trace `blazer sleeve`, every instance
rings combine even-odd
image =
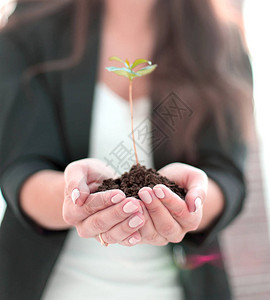
[[[28,91],[22,82],[22,74],[28,67],[32,65],[30,51],[13,34],[1,33],[0,36],[0,186],[8,207],[25,226],[32,222],[23,214],[20,208],[19,201],[19,195],[21,187],[25,180],[34,173],[44,169],[58,170],[62,170],[67,163],[64,150],[61,141],[62,139],[53,98],[42,75],[35,76],[30,82]],[[36,43],[32,41],[31,47]]]
[[[231,223],[231,222],[240,212],[243,206],[246,194],[246,186],[244,173],[247,150],[247,146],[236,132],[237,132],[236,128],[229,130],[227,138],[222,141],[219,137],[216,127],[210,122],[205,126],[201,132],[201,137],[199,141],[199,153],[197,162],[195,166],[203,170],[209,178],[216,182],[221,189],[223,193],[225,201],[225,206],[221,216],[210,226],[202,232],[198,233],[191,233],[187,234],[185,240],[191,243],[191,245],[203,247],[211,243],[217,236],[221,230]]]

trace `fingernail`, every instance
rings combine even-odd
[[[129,222],[129,226],[133,228],[134,228],[138,226],[143,223],[143,221],[140,217],[136,216],[132,218]]]
[[[140,240],[137,239],[133,237],[129,239],[129,243],[134,245],[135,244],[139,242]]]
[[[152,202],[152,198],[150,194],[148,194],[150,193],[146,191],[142,191],[142,193],[141,191],[139,195],[141,199],[141,200],[147,204],[150,204]]]
[[[122,201],[125,197],[124,196],[120,194],[118,194],[114,195],[111,199],[112,202],[114,203],[118,203]]]
[[[123,208],[123,211],[126,213],[130,213],[136,211],[138,208],[138,206],[134,204],[134,203],[130,201],[131,202],[126,203]]]
[[[165,195],[162,189],[160,188],[154,188],[153,190],[155,194],[158,198],[162,198],[161,199],[165,197]]]
[[[74,204],[76,204],[77,199],[80,197],[80,192],[76,187],[72,192],[72,193],[71,197]]]
[[[195,212],[199,211],[200,210],[202,206],[202,202],[200,198],[198,196],[195,200]]]

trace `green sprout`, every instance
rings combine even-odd
[[[132,82],[134,78],[141,77],[145,75],[149,74],[155,70],[157,66],[156,64],[153,65],[151,61],[144,59],[136,59],[131,65],[127,59],[125,61],[116,56],[113,56],[108,59],[112,61],[112,60],[117,61],[123,63],[125,67],[120,68],[118,67],[106,67],[107,70],[121,76],[125,77],[129,79],[129,101],[130,105],[131,121],[131,127],[133,144],[135,157],[137,165],[139,164],[138,157],[136,149],[136,145],[135,141],[133,125],[133,110],[132,89]],[[138,66],[143,64],[149,64],[145,67],[142,67],[142,68],[135,71],[133,70]]]

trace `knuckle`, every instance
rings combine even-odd
[[[150,214],[159,214],[160,212],[160,208],[158,206],[152,205],[154,206],[149,206],[147,209]]]
[[[131,234],[134,230],[135,229],[133,229],[128,226],[126,221],[121,223],[119,229],[120,227],[121,236],[126,236]]]
[[[108,200],[108,193],[104,192],[103,192],[99,194],[100,199],[99,202],[100,200],[100,204],[103,208],[105,206]]]
[[[64,208],[63,211],[62,215],[63,219],[67,224],[71,225],[75,225],[76,223],[75,217],[74,216],[69,210]]]
[[[72,163],[71,163],[69,164],[68,164],[64,170],[64,175],[66,180],[70,172],[70,169],[72,169]]]
[[[165,246],[170,242],[168,241],[162,241],[160,244],[160,246]]]
[[[196,231],[198,228],[198,226],[194,226],[190,231]]]
[[[176,230],[175,229],[175,225],[173,223],[169,222],[165,224],[164,224],[160,230],[161,234],[166,237],[170,236],[174,234]]]
[[[198,169],[198,173],[202,178],[206,179],[207,177],[206,173],[201,169]]]
[[[92,225],[93,229],[99,233],[101,232],[105,232],[107,229],[106,222],[100,217],[94,217],[92,220]]]
[[[165,246],[169,244],[169,241],[165,241],[163,244],[163,246]]]
[[[199,225],[200,224],[194,224],[190,226],[190,231],[194,231],[198,229]]]
[[[198,229],[200,222],[196,220],[197,221],[191,220],[186,220],[184,226],[184,228],[188,231],[193,231]]]
[[[177,219],[182,217],[184,212],[184,209],[180,208],[178,209],[173,211],[172,213],[175,218],[177,218]]]
[[[123,213],[121,207],[119,210],[119,207],[115,207],[112,211],[112,216],[114,220],[122,220],[123,218]]]
[[[83,209],[85,213],[89,216],[93,214],[94,212],[94,210],[92,206],[92,203],[86,203],[83,205]]]
[[[63,218],[64,222],[70,225],[73,225],[73,219],[70,215],[66,214],[63,214]]]
[[[77,233],[80,238],[89,238],[90,237],[85,230],[81,227],[77,226],[76,229],[77,229]]]
[[[208,177],[206,173],[202,170],[201,169],[203,179],[207,182],[208,182]]]
[[[170,242],[175,243],[180,243],[183,239],[184,236],[181,234],[182,235],[177,235],[177,236],[171,239],[170,238]]]
[[[146,240],[149,242],[153,242],[157,240],[159,235],[158,232],[154,231],[156,232],[154,232],[146,237]]]
[[[194,167],[192,167],[192,173],[196,176],[200,176],[200,178],[204,180],[208,178],[206,174],[202,169]]]
[[[107,206],[108,198],[108,194],[105,192],[99,192],[95,194],[92,194],[91,203],[92,209],[94,208],[96,210],[102,209]]]
[[[108,231],[102,234],[104,241],[105,241],[110,244],[113,244],[117,242],[115,238],[113,236],[110,231]]]

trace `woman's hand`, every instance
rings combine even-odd
[[[187,232],[196,230],[199,226],[202,219],[202,204],[205,201],[208,187],[208,179],[205,173],[202,171],[189,165],[177,163],[173,163],[159,170],[160,174],[175,182],[187,191],[185,201],[164,185],[160,184],[156,185],[152,190],[150,187],[143,187],[139,192],[139,196],[144,203],[145,207],[144,212],[145,220],[145,224],[139,231],[142,237],[140,244],[141,243],[148,243],[156,245],[165,245],[169,242],[176,243],[181,242]]]
[[[105,242],[110,244],[117,243],[129,246],[133,245],[135,241],[140,241],[140,235],[137,230],[144,225],[144,217],[142,213],[141,201],[131,197],[128,199],[122,191],[118,189],[95,193],[98,187],[104,179],[114,177],[112,169],[107,166],[103,162],[96,159],[84,159],[72,163],[65,169],[65,181],[66,185],[65,192],[65,197],[63,207],[63,219],[69,224],[75,226],[80,237],[85,238],[90,238],[94,237],[99,240],[98,235],[102,233],[102,238]]]

